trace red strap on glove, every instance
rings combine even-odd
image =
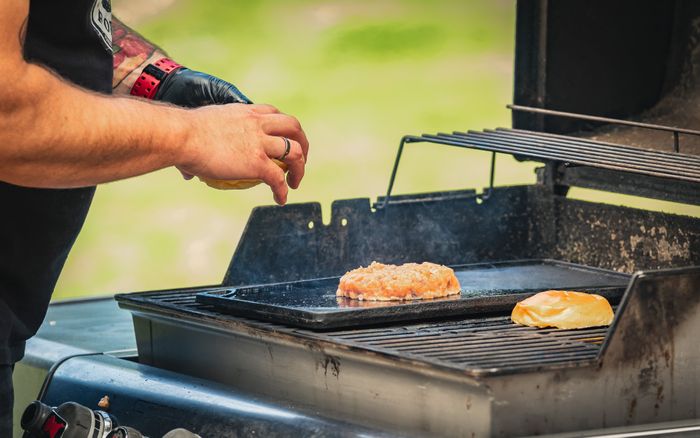
[[[132,87],[130,94],[134,96],[142,97],[148,99],[153,99],[162,81],[170,74],[183,66],[167,58],[162,58],[154,63],[146,66],[141,73]]]

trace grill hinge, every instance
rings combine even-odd
[[[536,169],[537,180],[537,184],[547,187],[554,194],[560,196],[566,196],[570,186],[562,183],[566,168],[565,163],[555,162],[550,162],[545,164],[545,166]]]

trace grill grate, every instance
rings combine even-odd
[[[490,375],[589,365],[597,362],[598,354],[607,332],[607,327],[572,330],[540,329],[513,325],[508,316],[495,316],[385,327],[317,332],[270,323],[250,320],[218,312],[213,306],[195,302],[195,294],[203,290],[196,290],[155,292],[117,296],[119,301],[164,310],[175,311],[177,319],[188,315],[222,325],[241,324],[268,332],[285,333],[304,340],[323,341],[357,350],[367,350],[387,356],[419,362],[460,371],[470,375]]]
[[[455,132],[451,134],[441,133],[435,135],[425,134],[419,137],[411,137],[412,141],[427,141],[456,146],[460,146],[495,152],[507,153],[530,158],[553,160],[566,163],[589,166],[694,182],[700,182],[700,157],[676,153],[663,152],[589,140],[581,138],[553,134],[503,128],[494,130]]]
[[[443,366],[468,370],[472,373],[482,373],[489,370],[510,371],[522,371],[526,369],[538,369],[543,365],[554,366],[558,365],[567,366],[575,362],[583,365],[595,360],[608,328],[595,328],[576,330],[538,329],[511,324],[509,317],[495,317],[415,325],[385,329],[372,329],[330,333],[325,335],[356,347],[369,348],[389,354],[405,356],[415,360],[424,360]]]

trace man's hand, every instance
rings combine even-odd
[[[154,99],[180,106],[194,108],[207,105],[239,103],[248,104],[252,103],[241,91],[232,84],[228,82],[208,74],[188,69],[183,67],[168,75],[160,85]]]
[[[176,165],[182,172],[211,179],[227,180],[246,179],[260,179],[271,187],[276,202],[282,205],[286,203],[288,189],[287,184],[294,189],[298,187],[304,175],[306,159],[308,152],[308,142],[299,122],[294,117],[282,114],[274,107],[267,105],[232,105],[218,106],[214,105],[192,110],[188,113],[192,128],[189,137],[185,143],[181,159]],[[289,138],[292,147],[284,161],[290,167],[286,184],[284,173],[271,159],[281,157],[285,151],[285,143],[282,137]]]
[[[271,186],[276,202],[286,203],[288,189],[283,171],[270,160],[281,157],[285,150],[284,136],[291,140],[290,154],[284,160],[289,170],[287,180],[288,186],[297,189],[303,176],[308,150],[308,141],[298,121],[292,117],[281,114],[273,107],[262,105],[226,105],[225,109],[220,106],[227,104],[248,104],[252,103],[239,89],[232,84],[208,74],[181,67],[165,77],[158,87],[154,100],[189,108],[216,106],[221,108],[202,108],[187,114],[189,139],[184,147],[186,157],[175,164],[187,180],[195,176],[210,180],[236,181],[241,180],[261,180]],[[165,52],[113,17],[114,71],[113,89],[116,94],[128,95],[145,66],[166,57]]]

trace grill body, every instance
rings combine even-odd
[[[335,418],[401,433],[452,436],[518,436],[697,418],[699,407],[695,396],[700,387],[697,369],[700,353],[693,335],[700,327],[700,298],[696,292],[700,281],[700,269],[690,268],[636,276],[618,310],[617,318],[612,328],[562,332],[513,327],[505,317],[498,317],[339,332],[319,333],[230,317],[194,303],[193,291],[150,294],[152,304],[126,305],[134,314],[141,362],[230,385],[239,390],[287,400],[299,406],[317,410]]]
[[[258,208],[253,212],[223,284],[228,285],[266,283],[339,274],[375,259],[398,262],[423,258],[450,264],[530,258],[553,258],[626,272],[649,270],[633,277],[610,328],[575,331],[541,330],[513,327],[506,316],[495,315],[352,330],[315,332],[229,316],[193,301],[198,289],[119,296],[120,305],[133,312],[140,360],[151,365],[223,383],[240,389],[275,397],[349,421],[400,433],[460,436],[506,436],[567,431],[696,418],[699,407],[694,395],[700,388],[697,366],[700,350],[692,335],[700,328],[700,270],[693,267],[700,256],[700,219],[566,199],[551,192],[548,188],[536,185],[495,189],[488,201],[478,204],[469,191],[397,197],[383,210],[371,211],[368,200],[336,201],[330,225],[308,228],[308,222],[322,223],[318,204]]]

